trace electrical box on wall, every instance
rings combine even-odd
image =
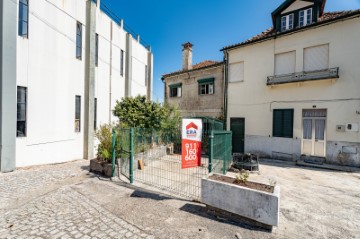
[[[336,127],[336,131],[339,132],[345,132],[345,125],[337,125]]]
[[[359,130],[359,124],[355,123],[347,123],[346,126],[346,131],[351,132],[358,132]]]

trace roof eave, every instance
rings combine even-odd
[[[266,37],[252,41],[247,42],[238,44],[231,46],[222,48],[220,51],[228,51],[226,50],[242,47],[248,45],[254,44],[284,35],[291,33],[294,33],[313,28],[319,26],[334,22],[334,23],[340,20],[345,20],[343,19],[355,17],[357,16],[360,17],[360,11],[354,11],[356,12],[347,15],[341,16],[337,18],[333,19],[330,19],[312,24],[304,27],[294,29],[289,31],[283,32],[275,32],[275,34],[272,34]]]
[[[208,69],[209,68],[216,67],[220,66],[224,64],[223,60],[222,62],[217,63],[210,65],[199,68],[183,71],[171,73],[162,75],[162,81],[166,80],[165,79],[165,78],[178,75],[184,74],[200,70]]]

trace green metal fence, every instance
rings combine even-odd
[[[143,129],[135,128],[127,129],[119,128],[114,130],[116,145],[115,143],[113,155],[120,158],[120,168],[121,174],[128,178],[131,183],[138,182],[159,188],[173,194],[196,200],[200,200],[201,186],[201,179],[208,177],[210,171],[211,172],[226,174],[227,170],[230,167],[231,159],[231,132],[221,131],[210,131],[211,139],[208,143],[208,147],[213,149],[208,157],[203,155],[201,159],[201,166],[182,170],[181,141],[181,134],[180,129],[173,132],[156,131],[151,129]],[[209,159],[213,160],[209,164]]]
[[[232,132],[228,131],[211,131],[211,133],[209,137],[210,141],[209,148],[210,153],[209,154],[210,163],[209,170],[210,172],[222,174],[226,174],[228,170],[231,166],[232,160]]]

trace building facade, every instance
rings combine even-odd
[[[208,117],[220,119],[223,119],[224,111],[224,66],[223,62],[210,61],[206,61],[193,65],[192,62],[192,43],[185,43],[183,46],[183,59],[182,57],[183,66],[182,70],[163,75],[162,80],[164,84],[164,88],[165,102],[169,104],[177,107],[180,112],[182,117]]]
[[[94,157],[94,130],[101,124],[115,122],[112,112],[116,102],[126,96],[146,95],[151,99],[153,57],[150,48],[142,45],[139,37],[134,37],[123,29],[123,22],[116,22],[100,9],[100,1],[86,0],[4,0],[0,2],[1,18],[1,55],[1,149],[1,172],[11,171],[18,167],[41,164],[56,163],[85,158],[90,159]]]
[[[303,155],[320,157],[328,163],[355,166],[360,167],[360,135],[359,131],[360,115],[360,68],[358,67],[360,51],[359,43],[360,35],[360,10],[351,11],[324,13],[325,0],[302,1],[296,0],[288,0],[272,13],[273,24],[272,28],[242,43],[222,48],[226,59],[226,67],[228,86],[228,110],[227,117],[228,129],[233,131],[233,152],[257,152],[267,157],[280,158],[291,160],[297,160]]]

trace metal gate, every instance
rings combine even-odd
[[[225,174],[231,165],[231,132],[223,131],[211,131],[208,142],[209,152],[208,156],[202,156],[201,161],[201,166],[187,169],[182,169],[181,150],[181,133],[179,129],[177,132],[163,132],[150,129],[141,129],[137,128],[125,129],[121,128],[113,131],[116,135],[116,144],[114,148],[113,157],[115,163],[115,157],[119,158],[120,170],[121,174],[128,178],[131,183],[138,182],[158,188],[170,193],[194,200],[200,200],[201,190],[201,178],[207,178],[210,172]]]

